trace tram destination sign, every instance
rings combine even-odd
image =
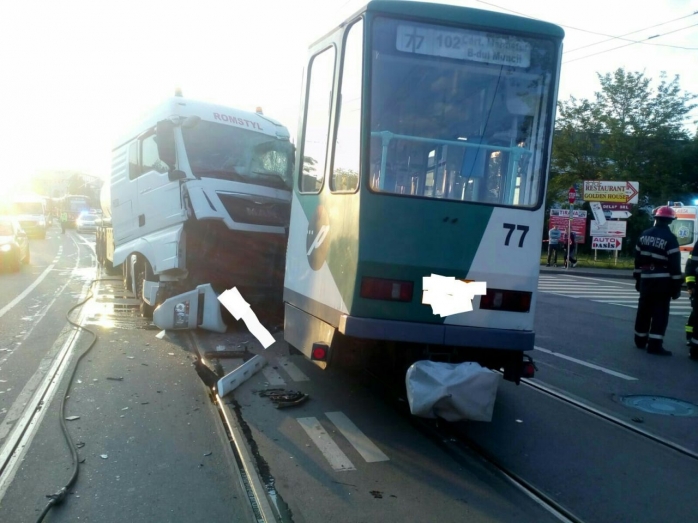
[[[626,182],[608,181],[584,181],[583,193],[585,201],[608,202],[627,204],[638,204],[639,183],[630,181]]]
[[[518,38],[496,35],[479,31],[453,29],[421,24],[400,24],[397,29],[396,47],[398,51],[501,65],[526,68],[530,67],[531,44]]]

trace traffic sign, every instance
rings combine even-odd
[[[610,219],[626,219],[631,217],[632,213],[628,211],[609,211],[610,215]]]
[[[583,196],[586,201],[610,202],[617,203],[634,204],[638,203],[639,187],[639,182],[593,181],[584,181],[584,189]]]
[[[619,238],[611,237],[592,237],[592,249],[601,250],[620,250],[623,241]]]
[[[569,190],[568,195],[568,199],[570,204],[574,204],[575,202],[576,196],[576,192],[574,187],[571,187]]]
[[[632,205],[630,204],[612,203],[608,203],[604,202],[600,204],[604,211],[632,211]]]
[[[604,225],[600,225],[596,220],[591,220],[590,235],[594,237],[612,237],[621,238],[626,236],[627,222],[623,221],[607,221]]]
[[[590,207],[595,218],[600,225],[604,225],[606,221],[606,218],[602,208],[602,204],[598,202],[590,202]]]

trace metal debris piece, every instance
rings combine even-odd
[[[147,405],[150,403],[148,402],[141,402],[141,405]]]
[[[148,366],[148,364],[146,363],[141,363],[142,366]]]
[[[269,398],[277,409],[281,408],[285,408],[298,405],[306,401],[310,396],[298,391],[287,391],[284,389],[267,389],[258,392],[259,396]]]
[[[382,499],[383,496],[381,491],[373,490],[369,492],[371,493],[374,498],[378,499]]]
[[[209,453],[205,453],[204,456],[210,456],[214,453],[212,452],[207,452]]]
[[[106,454],[102,454],[99,456],[103,459],[108,459],[108,455]]]
[[[78,384],[82,384],[82,380],[79,380],[78,378],[77,382]]]
[[[641,417],[633,417],[632,420],[633,422],[642,423],[644,422],[644,419]]]
[[[135,359],[135,357],[131,356],[127,356],[128,359]]]
[[[167,353],[169,354],[167,355],[174,356],[174,353],[170,352],[171,353]]]
[[[81,416],[72,416],[64,418],[68,421],[73,421],[81,418],[79,417]]]
[[[84,458],[80,460],[79,459],[79,463],[85,463],[86,459],[87,458]]]
[[[123,381],[124,378],[122,377],[108,377],[105,379],[109,380],[118,381]]]
[[[129,407],[125,407],[125,408],[120,409],[123,411],[129,410]]]
[[[76,448],[78,448],[79,449],[84,447],[85,445],[85,443],[83,442],[79,442],[77,443],[76,444]]]

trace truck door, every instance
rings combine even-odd
[[[114,151],[111,181],[111,191],[110,200],[114,238],[117,245],[135,238],[139,235],[137,204],[137,181],[141,173],[138,156],[139,148],[139,143],[136,139],[128,145]]]
[[[180,185],[178,181],[170,181],[168,177],[168,166],[159,158],[157,146],[155,139],[155,128],[140,138],[140,162],[141,174],[138,179],[138,225],[141,235],[148,234],[183,222]]]

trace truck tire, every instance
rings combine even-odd
[[[152,319],[155,307],[146,303],[143,298],[143,285],[147,278],[154,278],[153,272],[149,264],[145,259],[138,257],[135,267],[136,296],[140,301],[140,312],[141,316],[148,319]]]

